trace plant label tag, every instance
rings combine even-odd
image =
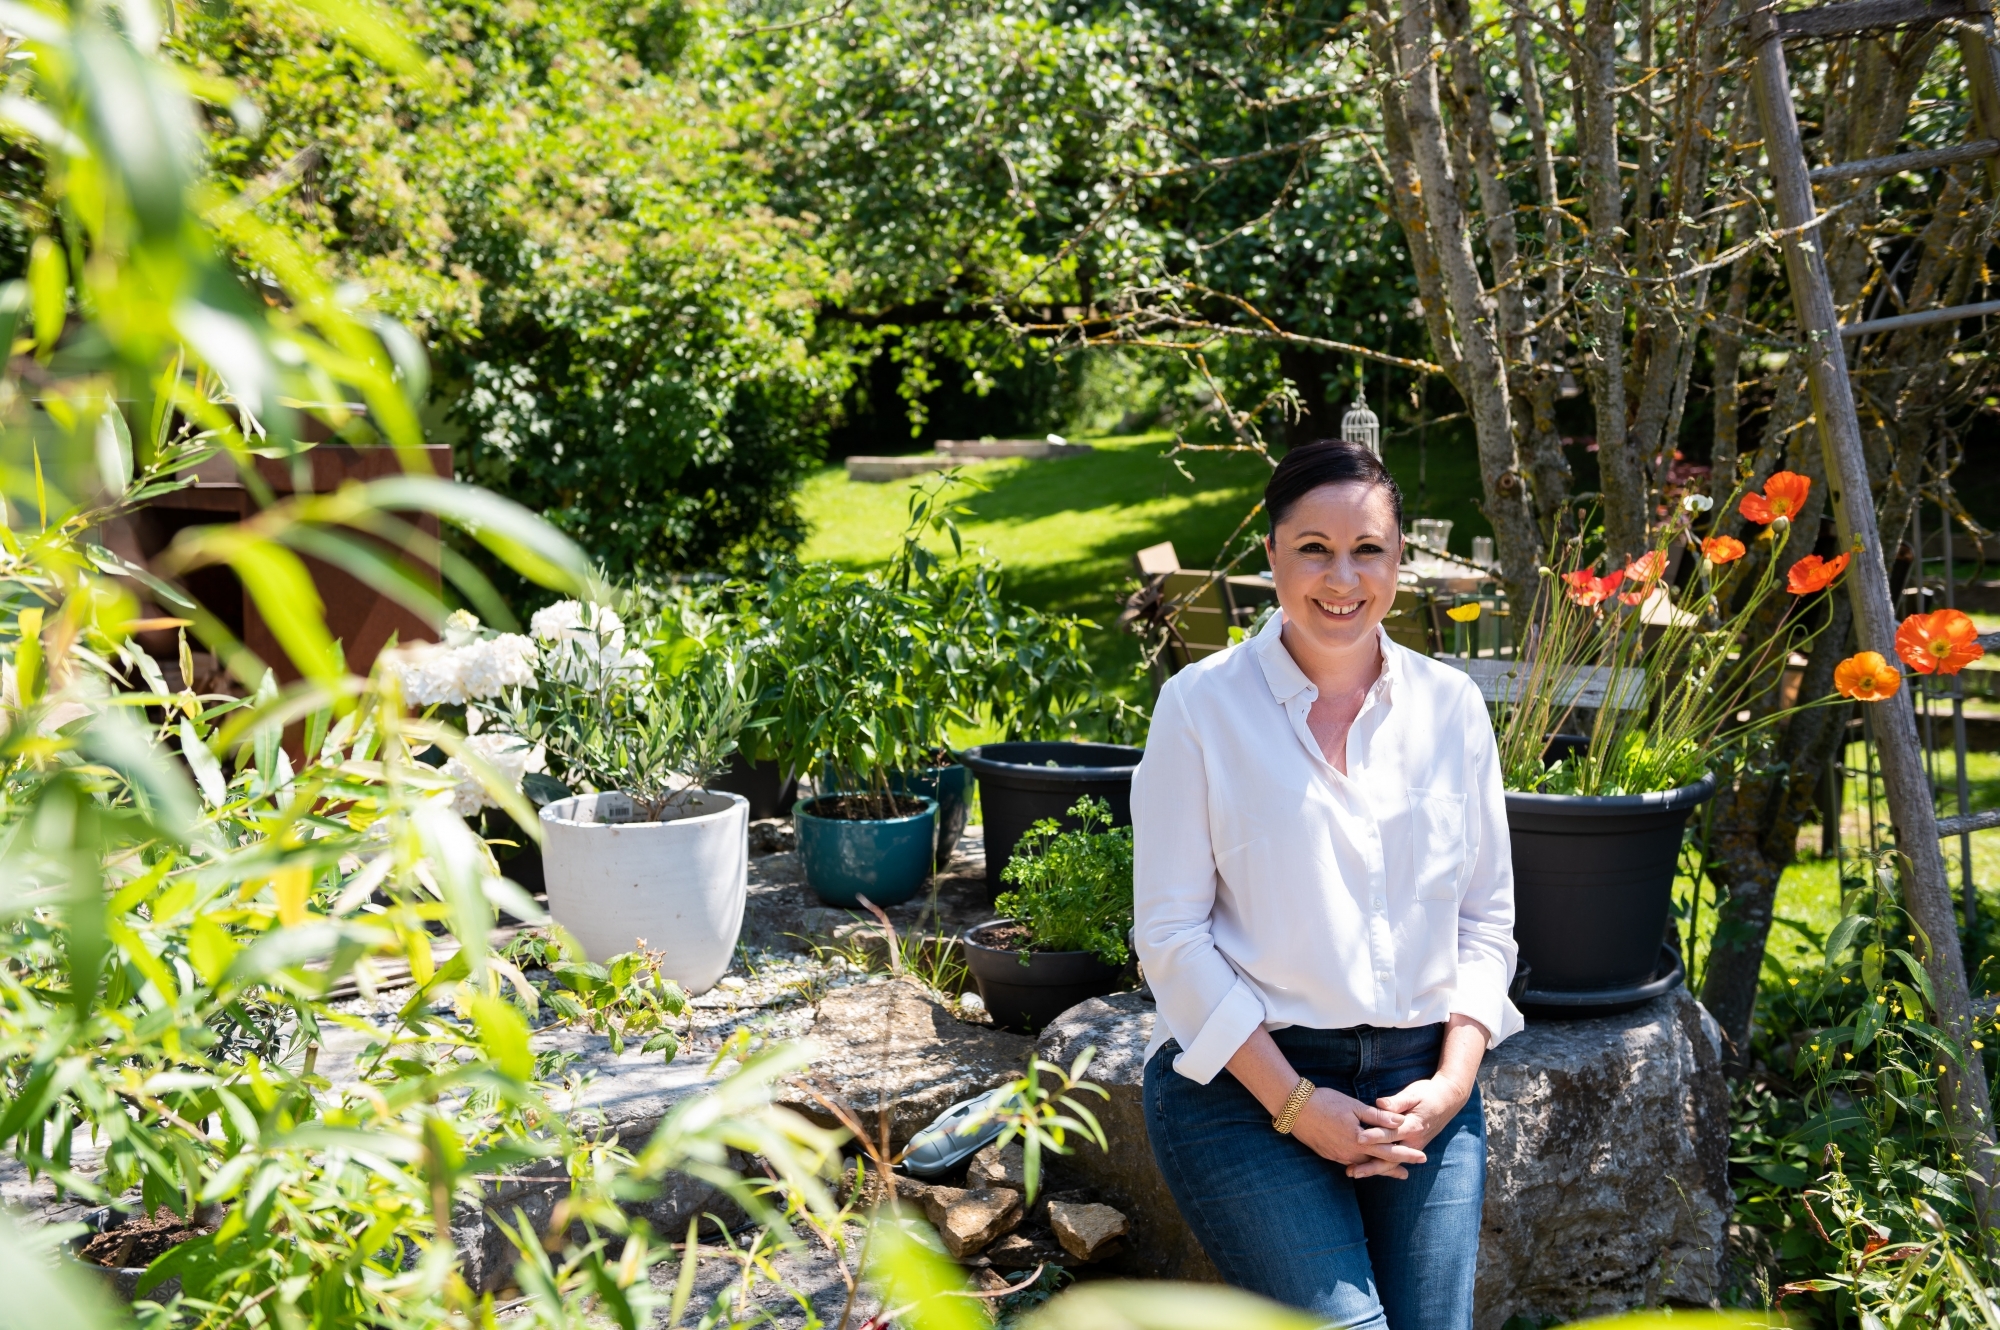
[[[638,821],[638,811],[632,799],[625,793],[613,791],[598,794],[594,808],[596,821],[602,824],[620,824]]]

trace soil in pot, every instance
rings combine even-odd
[[[828,905],[858,909],[861,896],[880,906],[899,904],[914,896],[930,876],[935,848],[936,800],[906,795],[884,797],[850,792],[833,792],[797,803],[794,810],[799,859],[808,886]],[[895,816],[882,816],[892,806]]]
[[[1144,750],[1120,745],[1060,742],[1011,742],[980,745],[966,750],[962,759],[978,778],[985,834],[987,899],[991,901],[1006,889],[1000,876],[1019,839],[1036,820],[1054,817],[1065,830],[1078,826],[1068,811],[1085,795],[1103,798],[1110,804],[1113,826],[1130,825],[1130,781]]]
[[[965,935],[965,959],[977,990],[997,1027],[1031,1036],[1073,1006],[1091,998],[1109,995],[1125,987],[1125,971],[1088,951],[1035,951],[1029,930],[1011,920],[999,920],[970,929]]]

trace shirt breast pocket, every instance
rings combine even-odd
[[[1415,898],[1420,901],[1458,901],[1467,856],[1466,797],[1460,792],[1412,788],[1409,792],[1412,860],[1415,874]]]

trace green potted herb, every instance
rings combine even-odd
[[[985,1005],[999,1026],[1031,1034],[1077,1003],[1120,990],[1129,956],[1126,939],[1133,924],[1133,829],[1113,826],[1108,801],[1085,797],[1068,811],[1078,830],[1063,830],[1054,818],[1038,821],[1022,836],[1002,875],[1011,888],[995,901],[1005,917],[970,929],[965,936],[966,962]]]

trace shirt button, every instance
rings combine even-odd
[[[1375,909],[1380,910],[1385,909],[1385,903],[1382,897],[1378,896],[1373,899],[1373,905]]]

